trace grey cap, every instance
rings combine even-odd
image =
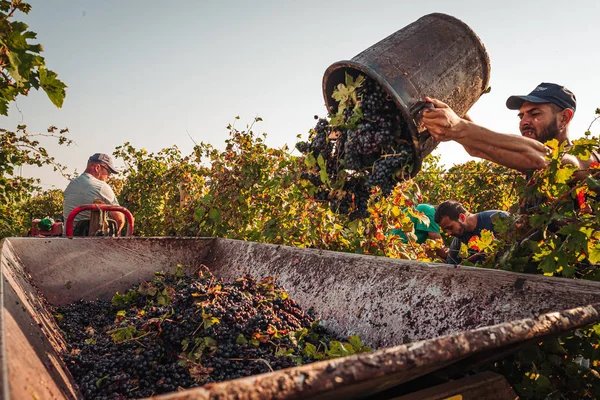
[[[102,153],[95,153],[95,154],[89,157],[88,162],[102,163],[102,164],[106,165],[111,172],[115,174],[119,172],[115,169],[112,157],[110,155]]]

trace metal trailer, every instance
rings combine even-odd
[[[113,294],[141,281],[152,279],[155,270],[173,271],[177,263],[191,266],[206,265],[218,277],[233,279],[247,272],[256,277],[273,276],[303,308],[313,307],[329,331],[341,337],[357,334],[376,351],[301,366],[163,395],[160,399],[319,399],[388,398],[449,398],[457,392],[464,398],[505,398],[515,395],[501,378],[488,374],[442,385],[433,392],[419,391],[428,377],[440,377],[440,371],[461,371],[477,363],[505,356],[520,346],[600,321],[600,283],[521,274],[502,271],[444,265],[214,238],[7,238],[2,241],[0,258],[2,275],[1,294],[3,312],[0,329],[0,392],[3,399],[74,399],[81,397],[60,355],[66,346],[47,305],[64,305],[79,299],[111,298]],[[467,395],[473,387],[478,388],[471,397]],[[393,387],[400,388],[394,392],[383,392]]]

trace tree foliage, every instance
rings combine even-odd
[[[460,202],[471,212],[475,213],[493,209],[506,210],[515,210],[518,203],[519,188],[524,185],[524,178],[522,174],[497,164],[487,161],[469,161],[463,164],[455,165],[446,170],[439,163],[439,156],[429,156],[424,161],[423,170],[416,176],[415,180],[421,190],[425,202],[432,204],[438,204],[448,199],[454,199]]]
[[[57,221],[62,220],[63,204],[63,191],[60,189],[51,189],[43,191],[34,194],[23,204],[22,209],[26,214],[27,222],[37,218],[51,218]]]
[[[10,236],[20,235],[27,230],[30,225],[30,214],[28,210],[32,209],[32,196],[39,192],[39,179],[25,177],[21,176],[21,167],[26,166],[52,166],[55,170],[64,174],[66,167],[56,161],[41,144],[40,140],[55,140],[58,144],[70,145],[72,141],[65,136],[66,130],[59,130],[55,127],[50,127],[47,133],[41,134],[33,134],[28,132],[25,125],[17,126],[17,131],[0,130],[0,216],[0,238]],[[54,213],[50,207],[42,217]]]
[[[32,88],[37,90],[42,89],[55,106],[61,107],[66,94],[66,85],[58,79],[58,74],[46,68],[45,59],[41,55],[43,49],[42,45],[37,43],[33,44],[28,41],[37,39],[37,34],[29,30],[29,26],[22,22],[13,20],[15,12],[19,11],[27,14],[31,9],[30,4],[17,0],[1,0],[0,6],[0,114],[8,115],[9,103],[15,100],[20,95],[27,95]]]
[[[325,203],[318,202],[311,196],[310,183],[299,178],[306,168],[303,158],[294,156],[286,148],[278,149],[269,148],[265,143],[266,135],[257,135],[250,125],[241,131],[230,124],[225,149],[221,151],[206,143],[197,144],[192,154],[185,156],[175,147],[164,149],[156,154],[136,149],[128,143],[118,147],[113,155],[124,159],[127,167],[120,179],[119,201],[136,216],[136,235],[214,236],[287,245],[412,258],[425,257],[424,250],[417,246],[402,243],[397,236],[385,235],[390,229],[403,227],[412,232],[412,224],[403,210],[415,201],[414,182],[408,182],[395,190],[392,203],[373,201],[371,205],[380,218],[349,222],[346,218],[331,212]],[[382,246],[381,240],[385,240],[387,244]]]
[[[51,156],[41,142],[55,139],[58,144],[70,145],[71,141],[65,135],[67,129],[59,130],[52,125],[45,134],[35,134],[28,132],[24,124],[13,130],[0,128],[0,238],[8,236],[19,235],[26,231],[30,223],[27,210],[30,197],[39,191],[39,180],[22,176],[21,168],[25,166],[39,166],[50,165],[62,173],[66,169]],[[43,49],[40,44],[30,44],[30,40],[36,39],[36,33],[28,30],[28,24],[13,20],[16,11],[27,13],[32,9],[30,5],[19,0],[8,1],[0,0],[0,114],[7,115],[10,103],[20,95],[27,96],[31,88],[37,89],[42,88],[56,107],[61,107],[65,96],[66,85],[57,79],[57,74],[45,67],[45,58],[40,55]]]

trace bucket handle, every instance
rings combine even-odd
[[[414,119],[417,120],[422,118],[422,113],[424,109],[431,109],[435,108],[433,104],[434,103],[423,101],[418,101],[410,108],[410,112]]]

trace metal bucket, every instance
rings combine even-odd
[[[454,17],[444,14],[428,14],[370,47],[351,59],[334,63],[325,72],[323,79],[323,94],[328,110],[335,112],[338,104],[332,97],[333,90],[340,83],[344,83],[345,72],[355,77],[361,74],[367,75],[381,85],[393,99],[406,123],[413,142],[416,161],[412,173],[412,177],[420,170],[423,159],[439,144],[422,126],[417,119],[418,112],[423,108],[425,95],[445,101],[459,116],[464,116],[470,108],[488,88],[490,69],[489,57],[482,42],[469,26]]]

